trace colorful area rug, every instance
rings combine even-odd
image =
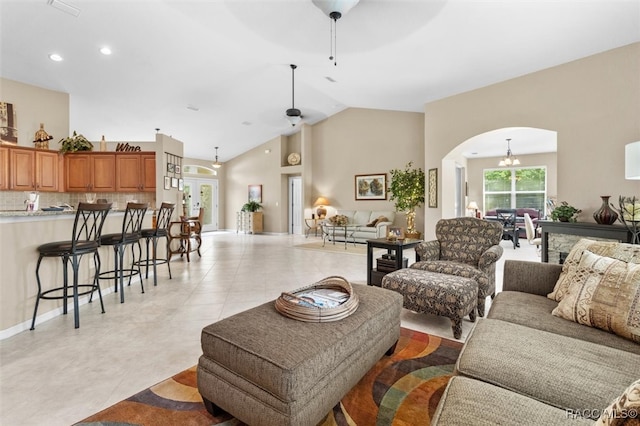
[[[333,409],[319,425],[323,426],[386,425],[428,425],[449,379],[461,348],[462,343],[402,328],[401,337],[395,352],[392,356],[384,356],[367,374]],[[84,420],[76,425],[103,425],[107,426],[142,425],[154,426],[193,425],[239,426],[245,424],[228,415],[214,418],[205,409],[197,389],[195,366],[106,409]]]

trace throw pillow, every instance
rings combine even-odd
[[[555,285],[554,289],[547,297],[558,302],[564,298],[571,282],[567,277],[574,273],[584,251],[588,250],[595,254],[612,258],[626,262],[636,263],[640,263],[640,245],[625,244],[612,241],[599,241],[588,239],[580,239],[572,248],[564,262],[562,271]]]
[[[338,214],[339,215],[332,216],[329,220],[332,224],[342,226],[344,226],[348,224],[348,218],[347,216]]]
[[[599,256],[585,249],[578,265],[567,277],[571,283],[567,293],[563,299],[552,312],[553,315],[585,325],[608,331],[625,338],[640,343],[640,264],[628,263],[615,259]]]
[[[370,222],[371,223],[366,224],[367,227],[374,227],[377,223],[380,220],[377,218]]]
[[[602,413],[595,424],[610,426],[636,425],[640,424],[640,379],[634,382],[624,391],[622,395],[615,399]]]
[[[389,219],[385,216],[379,216],[377,220],[379,222],[389,222]]]

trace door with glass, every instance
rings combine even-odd
[[[203,224],[203,231],[205,232],[218,230],[218,179],[191,179],[187,178],[184,182],[184,199],[187,215],[191,217],[198,216],[200,207],[204,207]]]

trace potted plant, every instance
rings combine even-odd
[[[555,209],[551,212],[551,216],[552,220],[556,221],[567,222],[577,222],[575,216],[582,211],[570,205],[566,201],[562,201],[559,206],[555,207]]]
[[[59,141],[61,145],[60,151],[64,153],[68,152],[87,151],[93,151],[93,144],[81,134],[77,134],[75,130],[71,137],[64,138]]]
[[[420,234],[415,228],[415,209],[421,207],[425,200],[425,174],[421,168],[413,168],[410,161],[406,166],[404,170],[394,169],[390,171],[391,181],[389,189],[391,201],[395,201],[395,207],[396,211],[405,213],[407,220],[407,230],[404,235],[410,238],[419,238]]]
[[[242,206],[242,211],[249,212],[255,212],[262,208],[261,204],[256,201],[250,201],[246,203]]]

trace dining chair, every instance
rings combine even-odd
[[[524,217],[526,236],[529,244],[536,246],[536,251],[539,257],[541,253],[541,245],[542,239],[536,236],[536,229],[534,226],[533,221],[528,213],[524,213]]]
[[[505,240],[512,240],[514,249],[520,246],[519,241],[519,228],[516,222],[517,217],[517,213],[516,209],[496,209],[496,213],[498,221],[502,222],[503,228],[503,234],[502,238]]]

